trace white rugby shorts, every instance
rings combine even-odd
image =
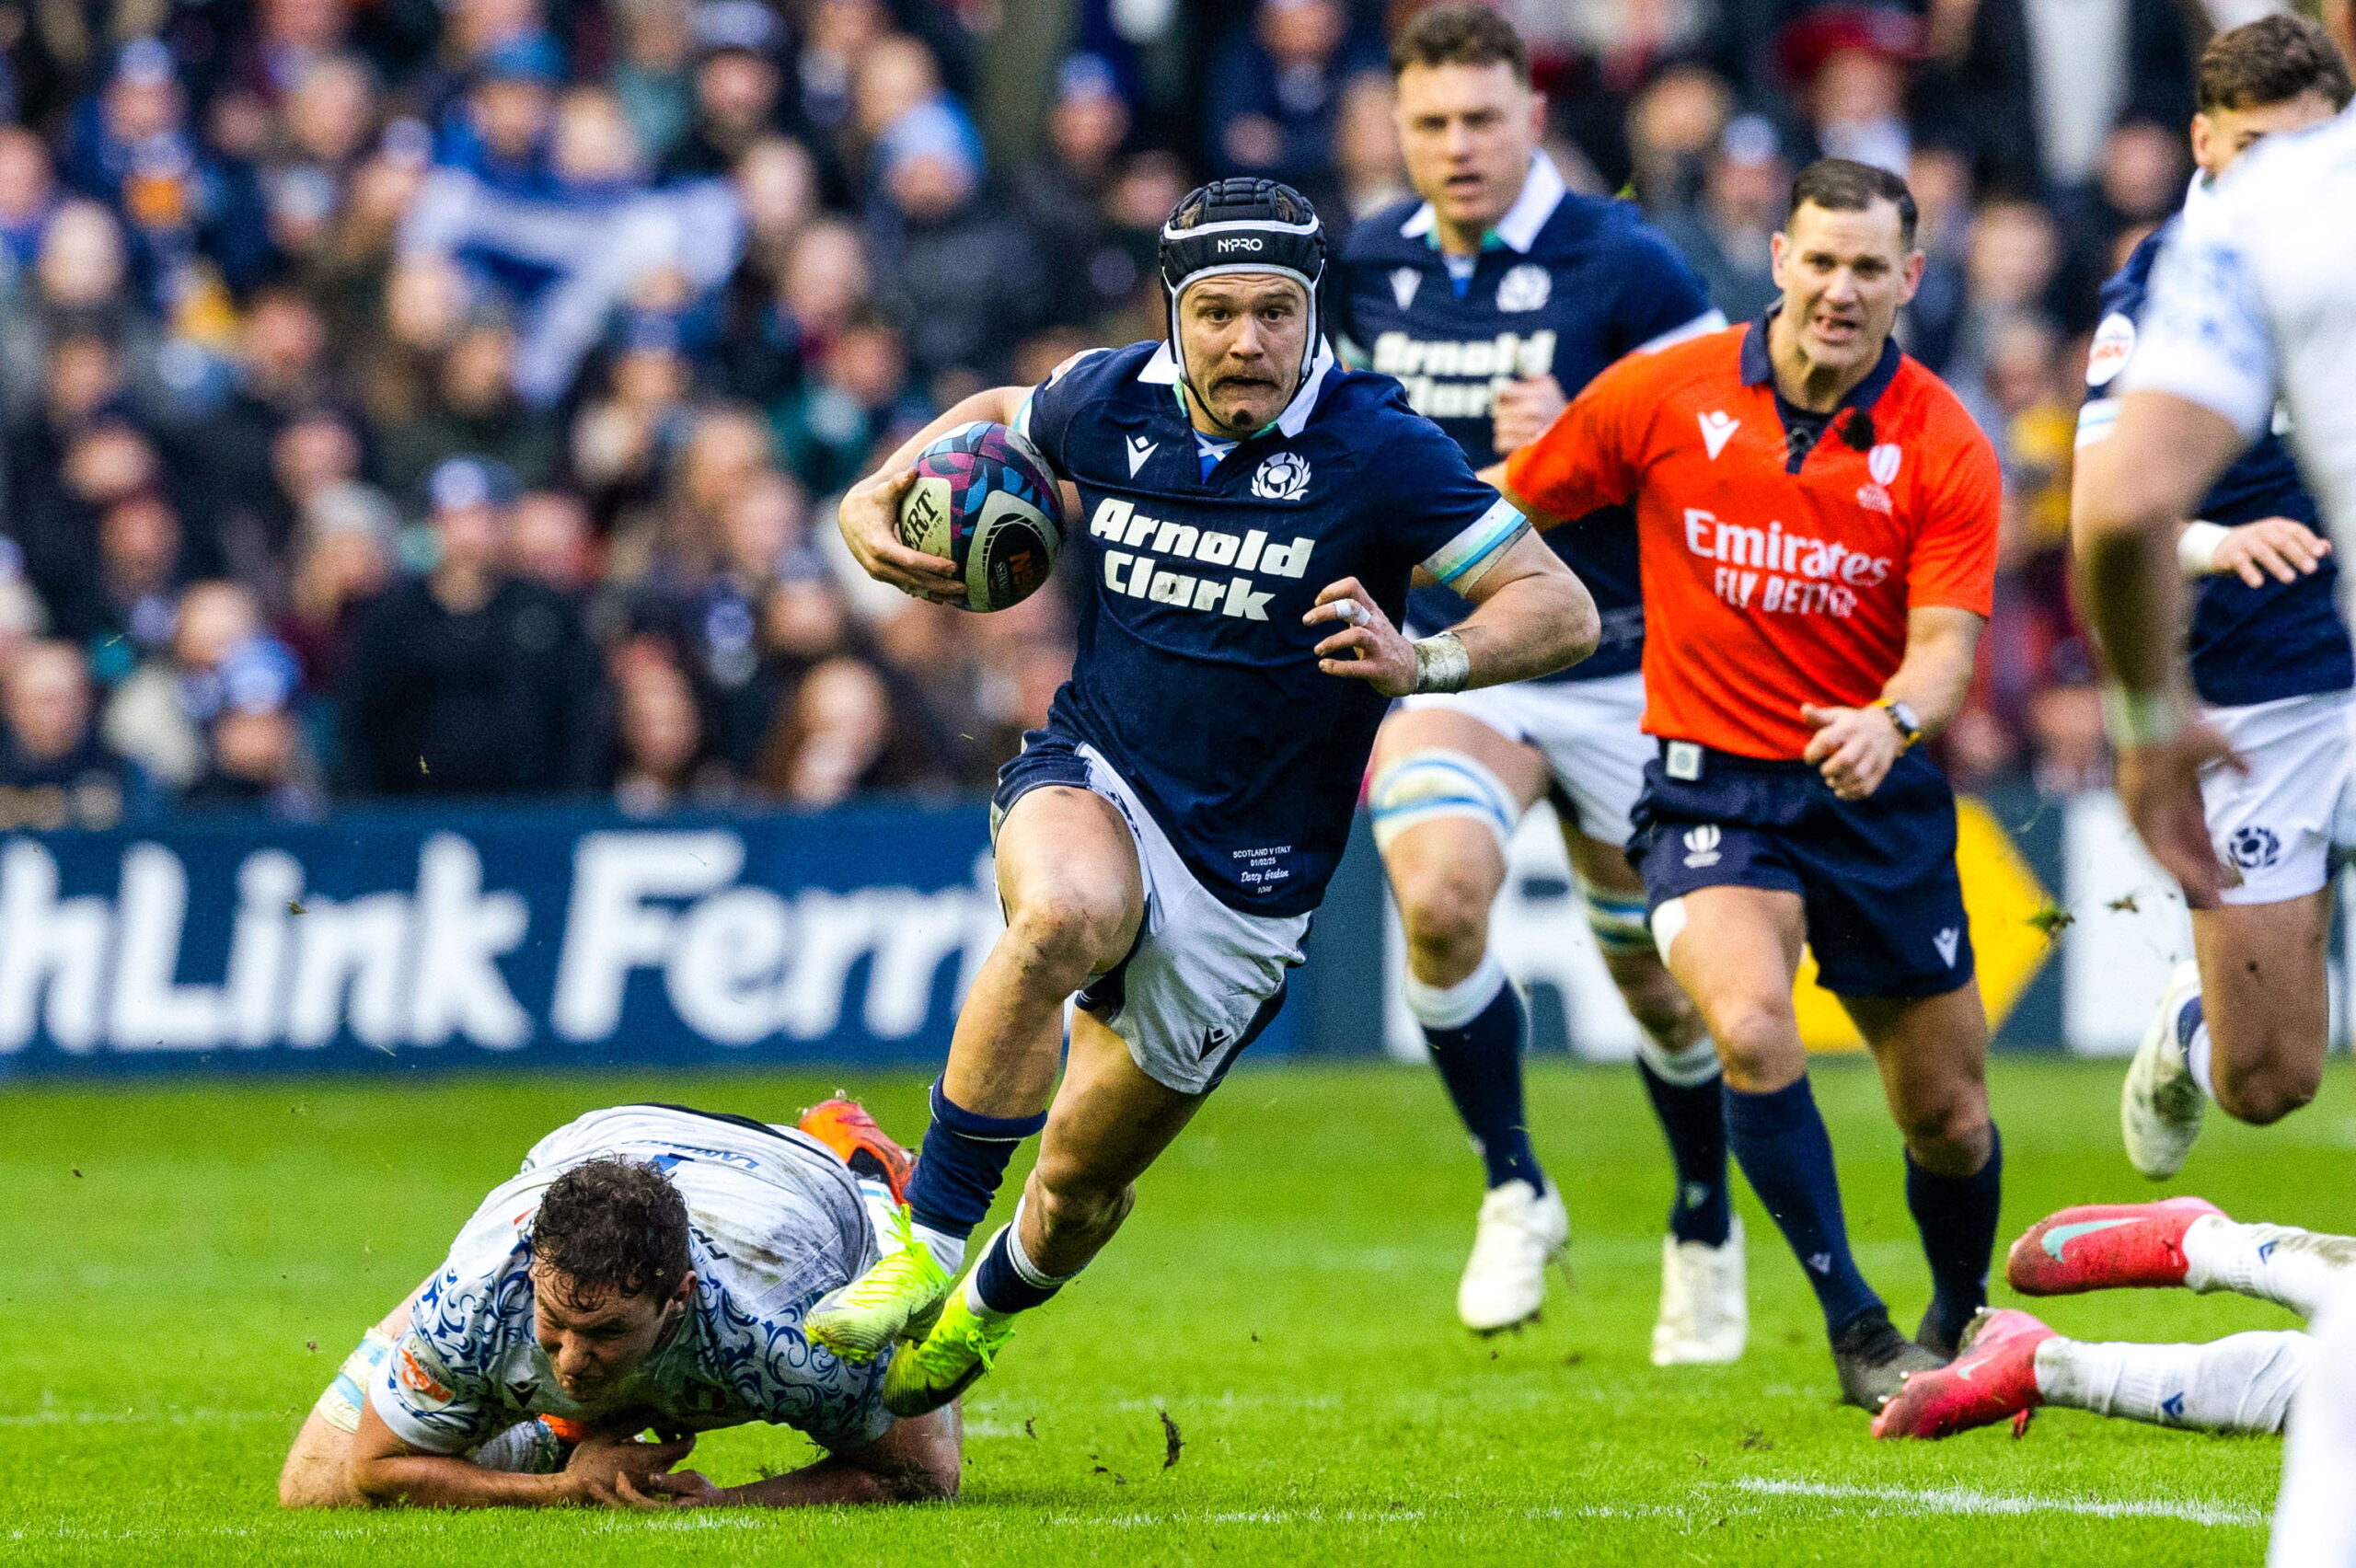
[[[1510,740],[1531,746],[1542,754],[1555,786],[1576,809],[1578,830],[1590,838],[1624,848],[1631,835],[1630,815],[1642,787],[1644,766],[1657,755],[1657,744],[1640,729],[1646,696],[1640,671],[1585,681],[1547,683],[1521,682],[1451,693],[1412,696],[1401,700],[1404,710],[1448,709],[1473,718]]]
[[[1191,872],[1139,799],[1095,747],[1082,744],[1075,748],[1089,765],[1088,789],[1113,802],[1127,823],[1138,853],[1145,898],[1144,920],[1135,947],[1116,969],[1091,981],[1080,994],[1080,1004],[1122,1037],[1139,1070],[1180,1094],[1203,1094],[1215,1087],[1240,1054],[1273,1019],[1282,1001],[1288,971],[1301,963],[1311,916],[1259,917],[1231,908],[1211,894]]]
[[[2220,859],[2240,870],[2242,883],[2222,894],[2228,905],[2263,905],[2311,895],[2329,881],[2336,838],[2347,837],[2338,824],[2350,804],[2356,704],[2345,690],[2295,697],[2246,706],[2206,708],[2203,714],[2221,732],[2247,767],[2246,773],[2218,765],[2201,778],[2205,817]]]

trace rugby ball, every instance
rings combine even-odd
[[[967,588],[961,608],[981,612],[1002,610],[1026,598],[1047,580],[1065,537],[1066,522],[1060,489],[1037,449],[1016,431],[994,421],[973,421],[953,429],[924,449],[914,465],[917,477],[901,502],[897,535],[907,547],[953,561]]]

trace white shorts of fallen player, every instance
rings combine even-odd
[[[2245,764],[2246,772],[2218,765],[2203,775],[2202,786],[2205,818],[2220,859],[2239,870],[2243,882],[2222,895],[2228,905],[2263,905],[2296,899],[2315,893],[2328,882],[2335,855],[2356,847],[2356,700],[2348,690],[2302,696],[2246,706],[2206,708],[2204,711]]]
[[[1657,744],[1640,729],[1646,696],[1640,671],[1578,682],[1506,684],[1456,693],[1411,696],[1400,701],[1404,711],[1448,710],[1472,717],[1511,741],[1532,747],[1542,755],[1555,786],[1576,809],[1578,829],[1589,838],[1623,848],[1631,834],[1629,817],[1642,787],[1644,767],[1657,753]],[[1513,824],[1507,822],[1502,831],[1509,839]]]
[[[1134,791],[1093,746],[1077,748],[1089,764],[1088,788],[1112,802],[1126,820],[1138,854],[1145,898],[1144,922],[1129,956],[1112,974],[1091,980],[1080,994],[1080,1002],[1122,1038],[1138,1069],[1161,1085],[1186,1095],[1207,1092],[1275,1014],[1290,969],[1300,964],[1311,916],[1259,917],[1231,908],[1214,896],[1191,872]]]

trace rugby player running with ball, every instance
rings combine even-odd
[[[971,420],[1010,423],[1078,493],[1067,569],[1084,573],[1074,671],[1041,730],[1003,769],[994,803],[998,882],[1009,923],[964,1000],[909,1194],[910,1241],[813,1311],[809,1332],[847,1356],[873,1355],[906,1336],[884,1378],[885,1404],[910,1416],[945,1404],[990,1366],[1022,1311],[1045,1302],[1106,1244],[1132,1207],[1132,1187],[1271,1018],[1345,839],[1371,744],[1391,698],[1530,678],[1577,661],[1596,646],[1596,611],[1585,588],[1388,378],[1341,370],[1320,334],[1327,237],[1312,207],[1288,186],[1232,179],[1191,192],[1170,217],[1159,242],[1171,340],[1077,355],[1035,389],[1000,388],[971,396],[918,433],[844,498],[839,526],[862,566],[879,580],[947,602],[965,594],[952,562],[902,546],[895,529],[914,458],[935,437]],[[1014,1214],[960,1287],[952,1283],[1018,1144],[1045,1128],[1039,1158]],[[1413,643],[1395,628],[1417,566],[1476,606],[1453,630]],[[1078,993],[1065,1059],[1065,1002]]]
[[[1526,1122],[1520,1064],[1528,1025],[1519,996],[1488,945],[1490,912],[1507,874],[1507,849],[1519,819],[1540,798],[1552,796],[1602,960],[1639,1025],[1639,1071],[1669,1141],[1677,1174],[1651,1356],[1657,1364],[1734,1361],[1744,1348],[1747,1325],[1741,1230],[1729,1207],[1719,1064],[1693,1008],[1657,958],[1646,929],[1643,886],[1623,853],[1651,744],[1641,732],[1643,624],[1635,536],[1617,507],[1547,536],[1596,597],[1602,636],[1596,656],[1542,681],[1405,698],[1379,733],[1370,793],[1373,824],[1406,931],[1406,998],[1484,1168],[1487,1189],[1458,1296],[1459,1317],[1474,1332],[1495,1332],[1533,1318],[1544,1303],[1544,1268],[1566,1243],[1567,1210],[1539,1163]],[[1485,6],[1451,2],[1416,13],[1392,46],[1402,145],[1418,196],[1361,221],[1343,248],[1335,310],[1345,342],[1403,382],[1409,400],[1484,466],[1537,436],[1588,379],[1621,356],[1724,327],[1699,281],[1631,204],[1573,194],[1537,144],[1546,112],[1513,26]],[[1452,626],[1469,607],[1446,588],[1410,594],[1410,631]]]
[[[1646,731],[1657,738],[1630,850],[1646,881],[1653,936],[1671,972],[1698,1005],[1723,1059],[1730,1147],[1818,1293],[1844,1398],[1877,1411],[1911,1370],[1944,1363],[1982,1303],[1997,1220],[2001,1156],[1983,1083],[1986,1031],[1956,867],[1957,808],[1944,776],[1915,747],[1961,707],[1992,595],[2001,488],[1995,454],[1949,390],[1889,340],[1894,321],[1923,273],[1911,193],[1886,170],[1829,158],[1802,170],[1771,255],[1782,300],[1762,320],[1624,360],[1594,380],[1548,432],[1504,465],[1507,493],[1542,524],[1633,502],[1644,559]],[[1872,1050],[1905,1146],[1906,1190],[1935,1288],[1915,1341],[1903,1338],[1852,1258],[1830,1139],[1810,1090],[1792,993],[1804,942]]]

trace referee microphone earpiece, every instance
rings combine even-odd
[[[1869,416],[1862,408],[1853,408],[1840,432],[1843,441],[1854,450],[1866,451],[1875,444],[1876,431]]]

